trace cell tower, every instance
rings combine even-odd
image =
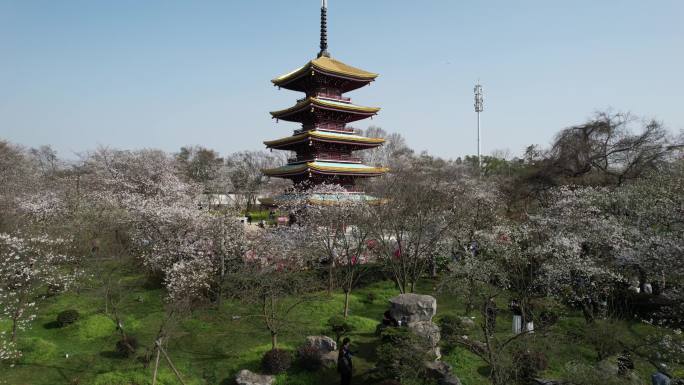
[[[480,129],[480,114],[483,110],[483,92],[478,78],[478,81],[474,88],[474,107],[477,114],[477,152],[478,166],[478,170],[480,170],[481,162],[481,152]]]

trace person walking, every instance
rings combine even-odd
[[[513,315],[512,320],[512,330],[514,334],[520,334],[522,331],[522,310],[517,300],[513,299],[510,304],[509,307]]]
[[[350,385],[353,369],[352,358],[352,354],[350,350],[350,339],[347,337],[345,337],[339,350],[337,368],[340,374],[341,378],[341,385]]]
[[[496,317],[498,312],[498,308],[495,302],[493,297],[490,297],[485,303],[484,307],[483,312],[485,316],[486,326],[486,330],[489,335],[492,335],[496,329]]]
[[[657,366],[657,371],[651,375],[652,385],[670,385],[672,381],[671,380],[671,375],[667,371],[666,365],[660,362]]]

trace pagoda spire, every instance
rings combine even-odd
[[[330,57],[330,53],[327,51],[328,47],[327,34],[327,0],[322,0],[321,13],[321,20],[320,43],[320,51],[318,55],[319,58],[323,56]]]

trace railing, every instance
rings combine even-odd
[[[301,162],[307,161],[322,160],[332,160],[339,161],[360,163],[362,160],[361,158],[346,154],[323,153],[319,153],[314,155],[306,155],[294,157],[288,159],[288,163]]]
[[[305,128],[294,130],[295,135],[303,133],[307,131],[315,129],[329,131],[334,131],[348,133],[353,133],[359,129],[352,127],[346,127],[342,124],[338,123],[318,123],[314,127],[310,128]]]
[[[342,96],[338,94],[323,92],[316,92],[316,97],[324,98],[345,102],[351,102],[351,98]]]

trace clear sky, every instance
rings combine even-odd
[[[659,119],[675,132],[684,128],[684,0],[517,0],[460,1],[452,0],[329,0],[329,40],[332,57],[381,75],[373,85],[349,94],[357,104],[383,107],[378,117],[355,124],[362,129],[372,124],[403,134],[413,148],[452,158],[476,152],[472,86],[479,77],[484,87],[483,152],[506,148],[517,154],[528,144],[548,144],[557,130],[585,120],[596,110],[610,108]],[[28,146],[50,144],[66,157],[102,145],[123,148],[159,148],[174,152],[184,145],[202,145],[224,153],[263,148],[262,141],[292,134],[295,124],[271,120],[268,111],[289,107],[301,95],[273,87],[269,80],[304,64],[318,53],[320,0],[141,1],[137,0],[0,0],[0,137]]]

